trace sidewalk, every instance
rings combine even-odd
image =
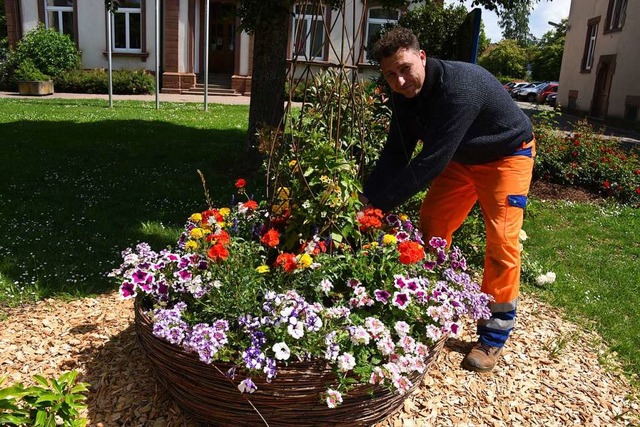
[[[0,91],[0,98],[31,99],[37,98],[46,99],[100,99],[108,101],[109,97],[108,94],[61,93],[57,93],[40,97],[28,96],[22,96],[15,92],[4,92]],[[249,105],[251,97],[247,96],[213,96],[209,95],[207,100],[209,104],[247,105]],[[202,103],[204,106],[204,96],[160,93],[159,98],[160,103],[165,102],[185,102]],[[132,100],[155,102],[156,98],[154,93],[150,95],[113,95],[113,101]]]

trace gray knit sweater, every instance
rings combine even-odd
[[[372,172],[364,184],[364,193],[372,205],[385,211],[393,209],[427,186],[452,160],[468,164],[480,164],[490,162],[514,153],[523,142],[531,140],[533,136],[531,122],[513,100],[497,79],[483,68],[474,64],[427,58],[425,81],[420,93],[415,98],[408,98],[396,93],[391,96],[392,116],[390,130],[386,144]],[[423,141],[423,149],[412,158],[418,140]]]

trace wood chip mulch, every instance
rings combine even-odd
[[[468,324],[462,337],[450,340],[418,390],[406,400],[404,406],[377,427],[452,426],[619,426],[640,425],[639,399],[629,382],[617,372],[615,360],[610,357],[604,367],[598,360],[606,354],[598,336],[583,331],[575,325],[562,320],[555,310],[526,295],[521,298],[517,326],[503,353],[503,360],[492,374],[478,374],[465,371],[459,365],[473,338],[473,328]],[[7,319],[0,322],[0,376],[8,375],[8,384],[16,382],[32,384],[31,376],[36,373],[55,378],[65,371],[79,370],[81,380],[91,384],[86,415],[92,426],[194,427],[198,424],[187,418],[156,381],[138,346],[133,328],[133,310],[131,302],[122,300],[114,293],[98,297],[71,301],[47,300],[35,305],[6,310]]]

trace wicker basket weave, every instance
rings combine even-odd
[[[385,388],[364,385],[350,391],[341,405],[333,409],[328,408],[319,396],[335,378],[333,371],[324,361],[290,363],[288,367],[279,367],[277,377],[270,383],[260,379],[253,379],[259,389],[249,395],[240,393],[236,385],[245,377],[239,374],[232,380],[223,375],[232,365],[218,362],[208,365],[200,361],[197,356],[153,335],[151,320],[136,303],[135,322],[136,332],[143,351],[150,361],[157,378],[166,388],[182,409],[193,418],[209,426],[316,426],[369,426],[384,419],[396,410],[421,382],[424,374],[415,374],[409,378],[414,384],[409,393],[402,395],[395,394]],[[432,348],[427,364],[433,364],[445,343],[443,338]]]

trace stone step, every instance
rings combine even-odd
[[[213,88],[210,87],[208,91],[208,95],[215,96],[242,96],[233,89]],[[196,87],[182,92],[182,94],[196,95],[203,96],[204,94],[204,88],[198,88]]]

